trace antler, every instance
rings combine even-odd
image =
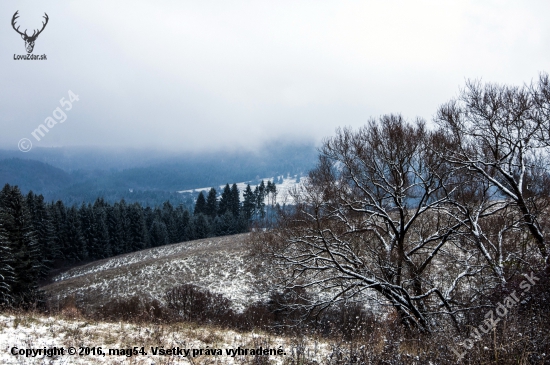
[[[36,31],[33,32],[33,36],[31,37],[37,37],[44,29],[48,22],[49,18],[46,12],[44,17],[43,15],[43,18],[45,18],[45,22],[43,22],[43,26],[41,30],[36,33],[36,35],[34,34]]]
[[[19,29],[19,25],[17,28],[15,27],[16,23],[15,23],[17,18],[19,17],[18,15],[18,11],[16,11],[12,18],[12,26],[14,30],[18,33],[23,36],[23,35],[27,36],[26,31],[25,29],[25,33],[20,32]]]
[[[35,39],[44,29],[48,22],[49,18],[46,12],[44,17],[43,15],[43,18],[45,18],[45,22],[43,22],[43,26],[41,30],[37,31],[38,30],[34,30],[32,35],[28,36],[26,32],[27,30],[23,33],[19,31],[19,25],[16,29],[16,19],[19,18],[18,14],[18,10],[12,17],[12,26],[16,32],[18,32],[20,35],[24,36],[29,39]]]

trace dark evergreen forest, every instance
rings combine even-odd
[[[225,186],[221,195],[213,188],[206,194],[200,193],[191,212],[182,205],[174,206],[168,201],[157,207],[142,206],[138,203],[126,203],[124,199],[112,204],[99,197],[94,203],[68,206],[61,201],[47,203],[43,196],[30,192],[24,196],[17,186],[6,184],[0,192],[0,304],[15,305],[25,305],[40,301],[39,282],[45,279],[55,270],[73,265],[158,246],[209,237],[234,234],[248,231],[252,223],[266,217],[266,199],[273,202],[277,192],[276,186],[268,181],[267,186],[263,181],[253,189],[248,184],[242,203],[236,184]]]

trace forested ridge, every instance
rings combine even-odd
[[[214,186],[218,187],[227,182],[246,182],[257,186],[263,178],[282,176],[303,176],[314,166],[317,152],[316,147],[309,143],[293,143],[281,141],[274,141],[265,145],[260,151],[237,150],[215,151],[199,153],[189,152],[173,154],[144,150],[108,150],[62,147],[64,148],[37,148],[26,154],[16,151],[0,150],[0,187],[7,183],[18,186],[24,195],[32,190],[35,194],[42,194],[47,201],[60,200],[69,205],[95,202],[97,196],[112,204],[124,199],[129,203],[137,202],[142,205],[154,207],[168,201],[175,205],[186,204],[191,211],[193,200],[197,196],[188,192],[181,195],[178,191]]]
[[[226,185],[220,197],[213,187],[206,198],[201,191],[192,213],[182,205],[174,207],[169,201],[154,208],[135,203],[127,204],[124,200],[111,204],[99,197],[94,203],[68,206],[61,201],[47,203],[42,195],[36,195],[32,191],[24,196],[18,187],[6,184],[0,192],[0,304],[23,305],[39,301],[38,283],[47,277],[51,270],[79,263],[101,259],[162,245],[210,237],[246,232],[253,221],[266,217],[265,199],[274,203],[277,192],[275,185],[270,182],[265,185],[263,181],[253,191],[249,184],[244,193],[244,202],[240,202],[240,193],[236,185]]]

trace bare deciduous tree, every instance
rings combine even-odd
[[[458,99],[453,100],[442,106],[437,113],[436,122],[452,142],[450,148],[446,149],[444,158],[455,166],[461,167],[477,175],[488,184],[487,188],[498,193],[492,200],[502,200],[511,205],[521,216],[521,222],[529,231],[538,249],[540,256],[546,263],[547,268],[550,269],[550,256],[544,225],[541,220],[541,213],[548,207],[550,183],[549,164],[550,118],[550,88],[547,75],[541,75],[539,83],[528,87],[513,87],[490,84],[483,85],[478,82],[469,82]]]
[[[325,295],[316,304],[319,309],[343,300],[364,300],[363,293],[372,290],[396,309],[405,325],[427,331],[433,321],[429,313],[443,312],[454,317],[448,298],[450,291],[445,285],[452,282],[456,289],[460,280],[474,273],[468,269],[457,272],[453,278],[438,280],[437,276],[454,275],[454,270],[443,271],[437,268],[436,259],[460,224],[446,215],[437,214],[446,201],[450,187],[445,183],[452,171],[446,161],[439,158],[433,147],[442,143],[441,136],[427,131],[424,122],[408,123],[400,116],[390,115],[373,122],[356,132],[349,129],[339,130],[335,137],[326,141],[322,149],[318,167],[311,172],[302,190],[293,196],[297,203],[296,211],[283,219],[282,243],[276,255],[283,267],[292,269],[292,274],[285,284],[313,288]],[[464,261],[456,259],[455,264],[460,266]],[[450,248],[446,254],[454,255]]]
[[[498,286],[504,287],[511,278],[541,262],[550,270],[550,256],[546,234],[550,201],[550,174],[548,161],[550,149],[550,80],[543,74],[536,85],[520,88],[468,82],[460,97],[442,106],[436,115],[437,129],[429,132],[421,119],[411,124],[398,115],[386,115],[356,131],[342,128],[322,145],[318,166],[312,171],[301,189],[294,192],[295,210],[282,215],[280,228],[269,233],[275,260],[282,272],[280,276],[286,288],[306,289],[316,298],[310,305],[311,312],[319,311],[339,302],[374,300],[379,305],[391,305],[406,327],[429,331],[440,319],[449,318],[456,324],[463,318],[461,312],[492,305],[486,296]]]

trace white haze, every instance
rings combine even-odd
[[[550,2],[546,1],[99,1],[12,1],[3,1],[0,11],[0,148],[15,149],[19,140],[27,136],[50,115],[70,89],[79,96],[65,123],[56,125],[36,146],[114,146],[179,150],[196,150],[245,147],[254,148],[270,139],[315,140],[331,135],[338,126],[360,126],[369,118],[386,113],[401,113],[408,118],[419,116],[429,120],[439,105],[455,95],[467,79],[481,78],[486,81],[521,85],[532,80],[542,71],[547,71],[550,58]],[[23,40],[12,29],[10,22],[15,10],[19,10],[21,28],[38,28],[46,11],[51,20],[36,42],[34,54],[47,54],[48,61],[14,61],[13,54],[25,54]]]

